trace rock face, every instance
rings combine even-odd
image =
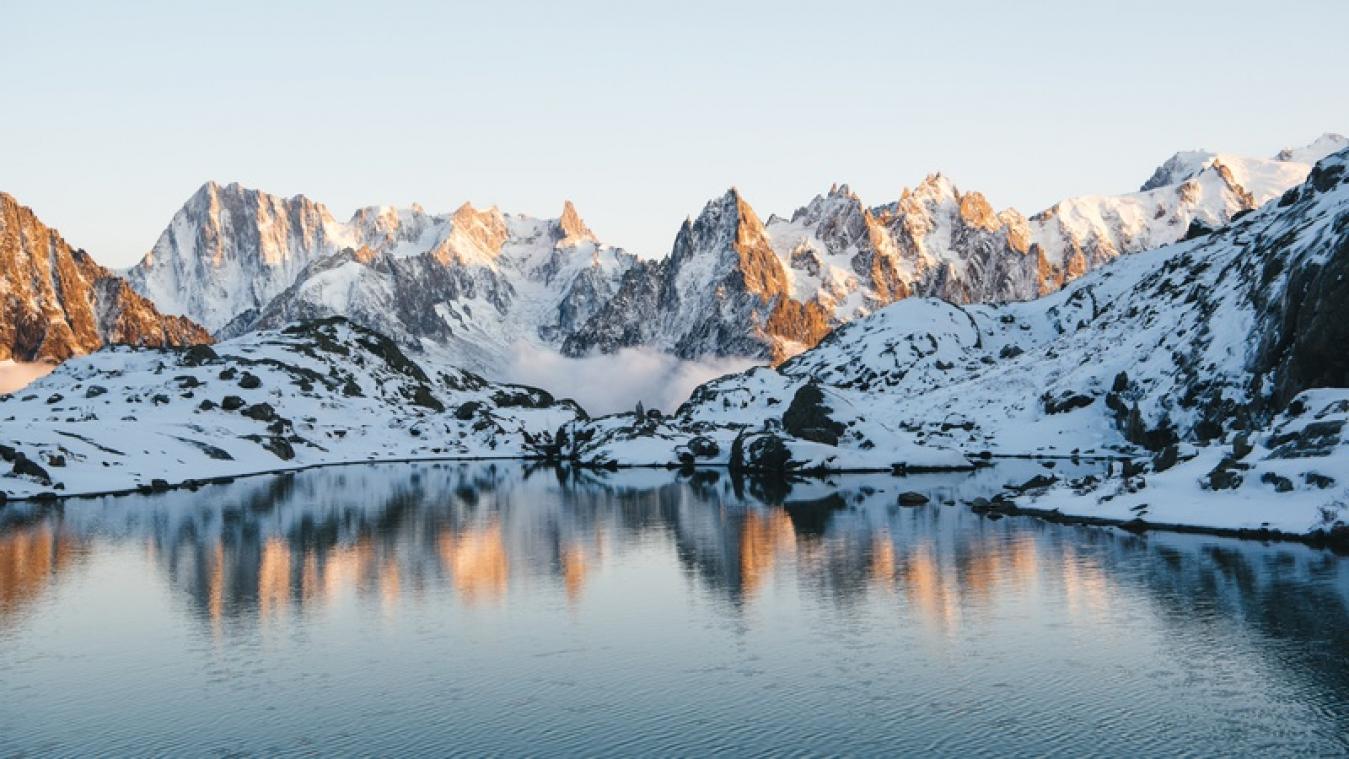
[[[187,318],[162,316],[149,301],[132,290],[127,282],[96,263],[84,250],[72,249],[56,231],[45,226],[29,208],[22,206],[11,196],[0,192],[0,360],[56,361],[91,352],[107,344],[177,346],[208,342],[211,336]]]
[[[671,254],[661,262],[647,263],[628,272],[615,297],[563,342],[564,353],[580,356],[594,351],[607,352],[640,345],[657,347],[685,358],[734,355],[755,356],[779,360],[791,354],[788,346],[815,344],[830,328],[823,306],[808,306],[792,298],[787,272],[772,248],[763,224],[738,192],[734,190],[707,204],[696,220],[687,220],[676,238]]]
[[[341,249],[347,242],[347,230],[338,225],[327,208],[300,195],[288,199],[245,188],[236,183],[223,186],[208,181],[177,212],[150,252],[127,275],[135,289],[156,303],[164,312],[187,316],[215,332],[240,313],[263,306],[292,283],[310,261]]]
[[[817,343],[828,331],[910,296],[937,297],[956,304],[1018,302],[1046,295],[1121,255],[1146,250],[1220,228],[1303,181],[1315,161],[1346,141],[1330,134],[1306,147],[1283,151],[1272,160],[1188,150],[1164,162],[1136,194],[1069,198],[1029,218],[1013,209],[996,211],[980,193],[962,191],[943,175],[933,174],[892,202],[869,207],[846,186],[832,188],[787,217],[761,218],[735,189],[712,201],[681,227],[667,257],[645,261],[600,243],[569,202],[557,219],[539,219],[464,206],[449,215],[383,207],[362,208],[348,222],[336,222],[326,208],[300,196],[285,199],[232,185],[207,184],[180,210],[153,249],[129,274],[133,285],[168,312],[188,315],[225,337],[298,319],[342,315],[388,334],[405,346],[439,352],[447,359],[489,374],[503,368],[520,341],[577,356],[645,345],[683,357],[744,356],[777,363]]]

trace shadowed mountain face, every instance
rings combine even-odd
[[[56,231],[44,226],[31,209],[22,206],[11,196],[0,192],[0,360],[57,361],[94,351],[108,343],[150,346],[179,346],[210,342],[210,335],[187,318],[161,315],[150,301],[133,291],[127,282],[99,265],[83,250],[72,249]]]

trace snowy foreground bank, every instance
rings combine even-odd
[[[229,476],[334,463],[442,457],[535,457],[546,455],[554,431],[583,412],[572,403],[556,401],[538,389],[490,383],[470,373],[452,369],[427,370],[407,358],[390,340],[337,319],[251,334],[213,346],[179,350],[111,348],[66,362],[49,375],[0,402],[0,454],[7,460],[0,487],[12,499],[47,493],[57,496],[154,488]]]

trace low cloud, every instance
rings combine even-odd
[[[14,392],[49,373],[55,368],[54,364],[38,362],[36,363],[7,361],[0,361],[0,394]]]
[[[657,408],[669,413],[685,401],[697,386],[723,375],[740,372],[765,362],[741,358],[729,358],[689,361],[650,348],[629,348],[613,354],[571,358],[551,350],[519,345],[503,377],[506,381],[544,388],[558,398],[572,398],[594,416],[632,410],[639,401],[647,408]]]

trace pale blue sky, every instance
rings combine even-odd
[[[107,265],[128,266],[150,247],[175,210],[204,180],[235,181],[284,195],[303,193],[328,204],[341,219],[360,205],[421,203],[431,210],[449,210],[465,200],[536,215],[556,215],[569,197],[601,238],[647,256],[665,255],[681,220],[730,185],[738,185],[761,215],[787,213],[836,181],[850,183],[869,203],[882,203],[937,169],[996,204],[1034,212],[1064,195],[1134,190],[1172,151],[1197,147],[1264,155],[1330,131],[1349,132],[1344,31],[1349,25],[1347,2],[1000,2],[922,3],[670,2],[406,3],[384,2],[77,3],[0,0],[0,64],[4,85],[0,130],[0,185]]]

